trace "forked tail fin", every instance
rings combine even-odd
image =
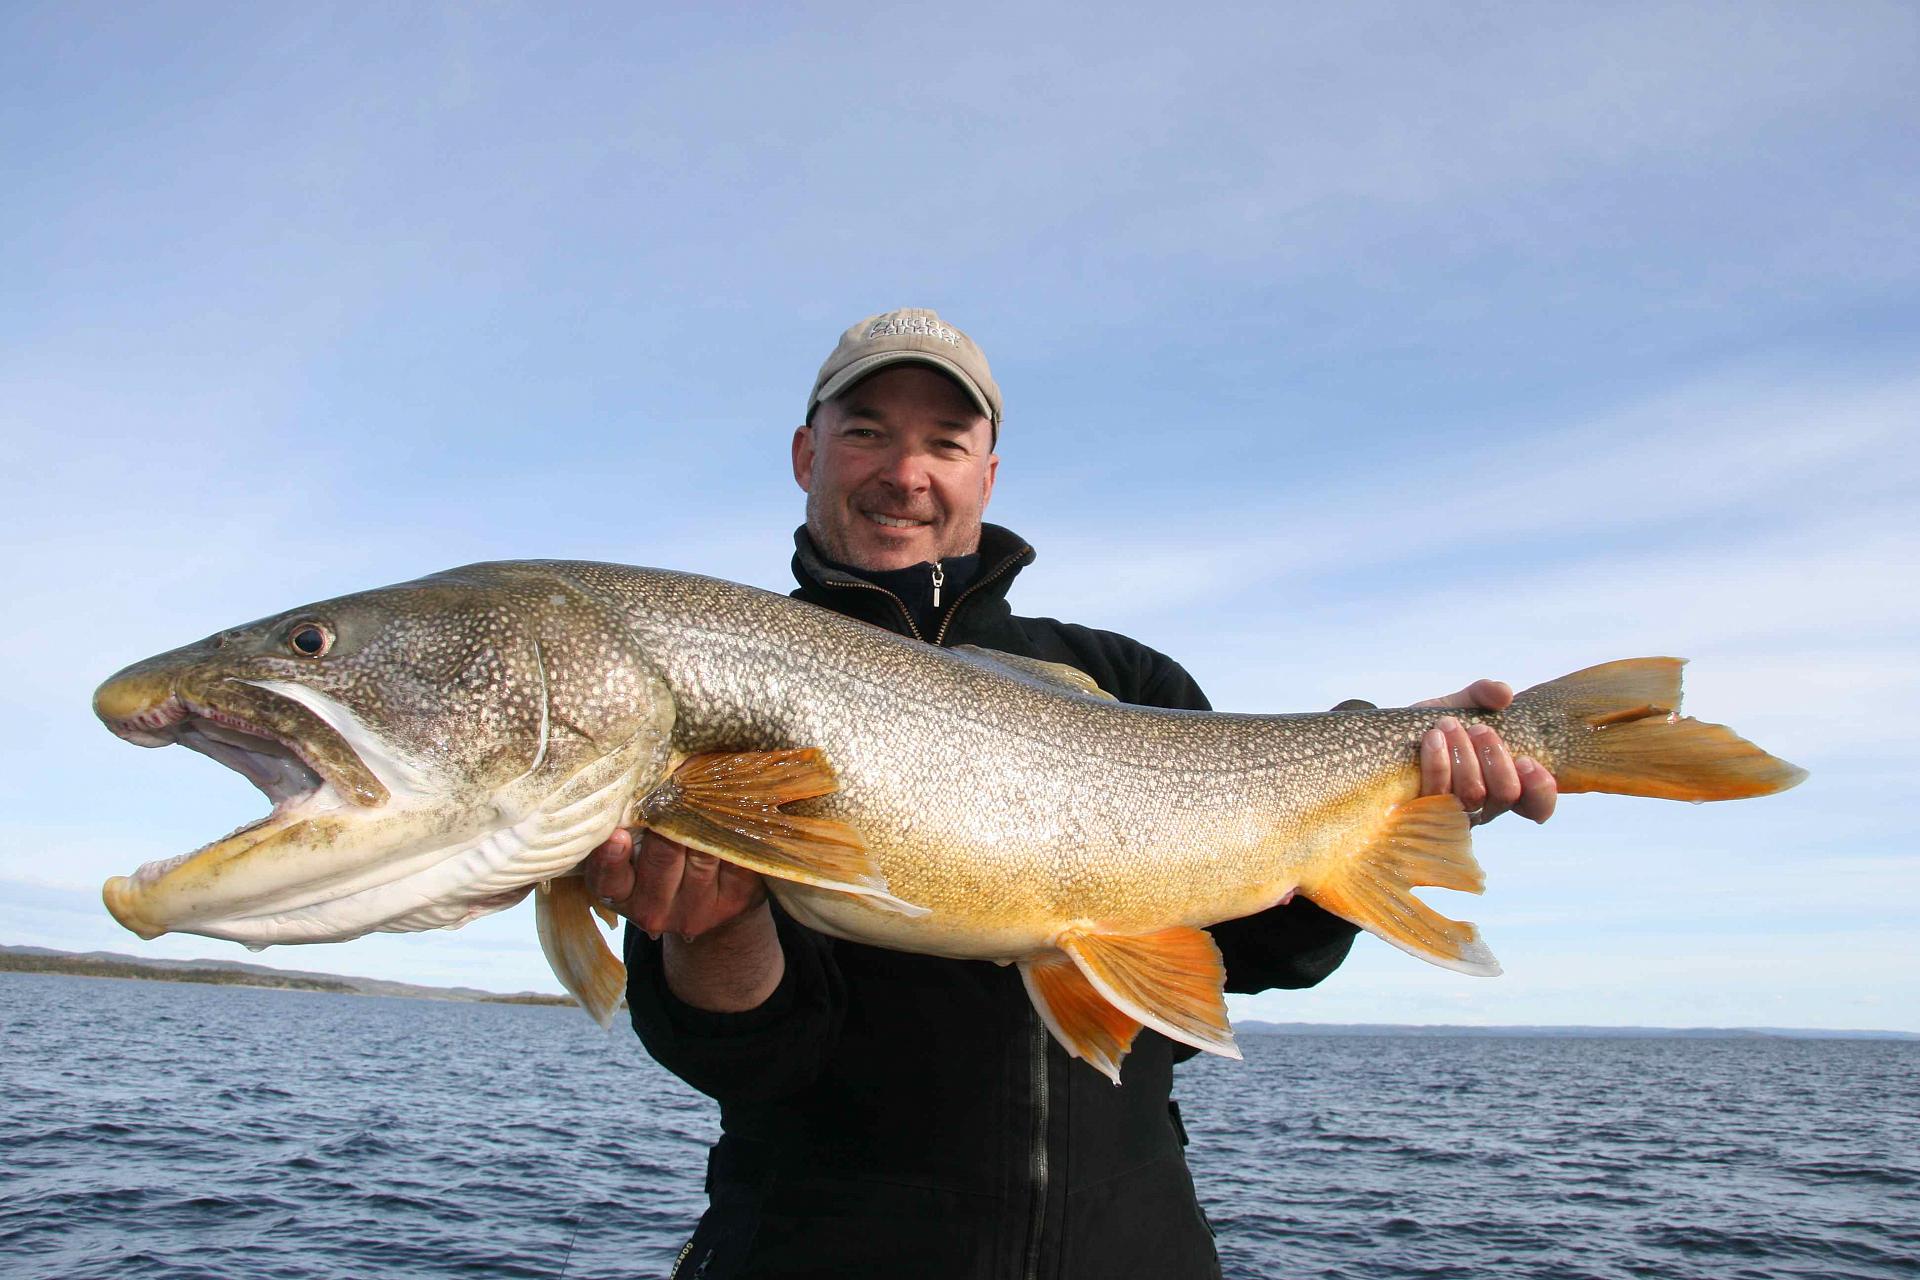
[[[1519,694],[1507,716],[1535,724],[1544,737],[1548,765],[1562,793],[1600,792],[1691,801],[1741,799],[1777,793],[1795,785],[1806,776],[1805,771],[1775,757],[1723,726],[1680,716],[1682,658],[1652,657],[1604,663],[1534,687]]]

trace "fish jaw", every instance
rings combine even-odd
[[[105,905],[116,921],[146,941],[176,930],[249,943],[252,939],[220,928],[218,917],[231,911],[240,896],[257,897],[266,886],[248,885],[250,857],[266,858],[292,844],[298,853],[305,823],[296,817],[275,815],[200,848],[173,858],[146,863],[130,876],[115,876],[106,881],[101,894]]]
[[[195,926],[215,903],[259,895],[258,869],[286,850],[337,837],[341,811],[374,809],[391,799],[391,792],[365,764],[349,742],[300,703],[244,680],[208,679],[202,671],[166,655],[124,670],[101,685],[92,701],[97,715],[114,734],[143,747],[183,745],[242,773],[274,803],[272,813],[194,851],[144,865],[131,876],[112,877],[102,888],[103,901],[117,921],[144,939]]]
[[[519,903],[533,885],[569,872],[623,820],[633,796],[664,764],[666,745],[653,734],[639,734],[623,746],[558,774],[529,775],[502,789],[426,788],[417,774],[405,785],[384,759],[380,771],[393,785],[392,800],[376,809],[343,803],[327,786],[208,846],[107,881],[102,898],[118,922],[145,939],[180,931],[251,946],[346,941],[374,931],[409,932],[452,927]]]
[[[369,895],[405,872],[404,859],[395,859],[392,845],[404,815],[389,813],[369,822],[349,812],[278,813],[190,853],[144,865],[131,876],[113,877],[103,887],[103,901],[117,921],[147,940],[168,932],[191,933],[260,947],[272,944],[345,940],[372,931],[404,908],[378,906]]]
[[[189,853],[145,864],[130,876],[113,877],[103,885],[102,900],[116,920],[145,940],[170,932],[187,932],[260,946],[282,942],[328,941],[358,936],[419,905],[384,906],[370,899],[367,892],[406,874],[463,830],[482,829],[512,807],[491,797],[472,797],[414,764],[366,729],[347,708],[314,691],[284,681],[215,678],[162,657],[111,677],[95,694],[95,711],[115,735],[142,746],[183,745],[242,773],[274,803],[269,815]]]

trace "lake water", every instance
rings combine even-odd
[[[626,1029],[602,1034],[573,1009],[444,1003],[150,982],[0,973],[0,1277],[134,1280],[188,1277],[619,1277],[664,1275],[702,1205],[700,1170],[717,1125],[709,1103],[648,1062]],[[1920,1277],[1920,1044],[1864,1041],[1248,1037],[1246,1064],[1201,1060],[1182,1068],[1180,1094],[1194,1142],[1190,1154],[1229,1277],[1651,1277],[1710,1280]]]

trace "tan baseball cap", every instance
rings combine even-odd
[[[932,309],[903,308],[867,317],[846,330],[818,373],[807,407],[809,417],[817,405],[836,396],[862,379],[890,365],[909,362],[928,364],[953,378],[964,388],[997,432],[1002,417],[1001,396],[982,351],[966,334],[942,321]]]

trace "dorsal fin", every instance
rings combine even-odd
[[[952,646],[951,651],[978,663],[1003,668],[1019,677],[1053,687],[1109,701],[1116,701],[1112,694],[1101,688],[1091,676],[1067,664],[1050,662],[973,645]]]

